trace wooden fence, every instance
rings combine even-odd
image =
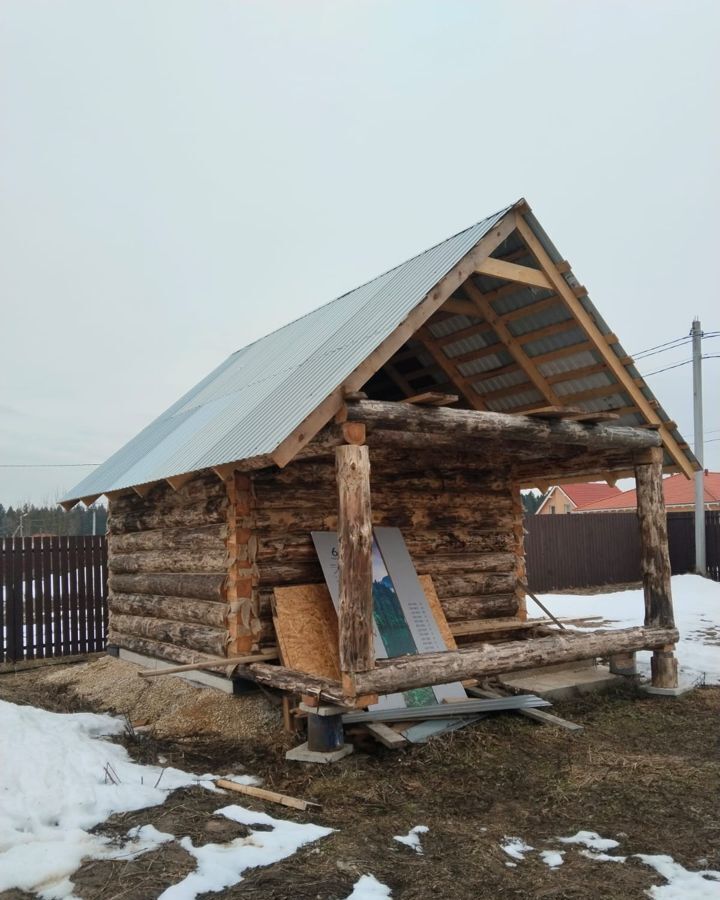
[[[595,513],[552,516],[525,516],[525,545],[528,583],[532,590],[541,591],[591,587],[634,582],[641,580],[639,534],[636,514],[630,513]],[[695,570],[694,518],[692,512],[668,514],[668,537],[672,574],[684,574]],[[720,512],[706,512],[706,550],[708,576],[720,582]]]
[[[105,648],[107,624],[107,542],[104,536],[51,537],[37,536],[25,538],[0,538],[0,636],[0,663],[4,663],[101,651]]]

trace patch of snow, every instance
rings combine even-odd
[[[521,838],[505,836],[504,839],[505,843],[500,845],[502,850],[513,859],[524,862],[525,854],[535,849],[524,842]]]
[[[371,874],[363,875],[355,884],[352,892],[345,900],[384,900],[392,897],[390,888],[380,882]]]
[[[240,774],[241,775],[232,774],[228,774],[221,777],[225,780],[233,781],[240,784],[250,786],[261,786],[263,783],[263,779],[257,776]]]
[[[564,861],[563,858],[565,851],[560,851],[544,850],[540,852],[541,861],[551,868],[556,868],[562,865]]]
[[[643,863],[651,867],[663,878],[667,881],[667,885],[653,886],[647,891],[649,897],[664,900],[718,900],[720,893],[720,872],[712,870],[705,870],[693,872],[687,870],[670,856],[666,855],[655,855],[635,854]]]
[[[118,854],[143,852],[139,844],[158,845],[149,830],[133,837],[134,845],[120,849],[107,838],[88,832],[113,814],[162,804],[172,790],[197,784],[211,787],[210,776],[201,777],[172,768],[134,764],[123,747],[102,738],[123,732],[124,721],[110,716],[83,713],[66,715],[0,701],[0,842],[0,892],[14,888],[39,892],[48,900],[71,896],[72,888],[70,877],[86,858],[110,858]]]
[[[619,842],[613,839],[601,838],[597,832],[580,830],[574,836],[564,837],[558,837],[559,841],[566,844],[580,844],[592,850],[601,851],[612,849],[619,846]]]
[[[505,865],[506,867],[515,868],[517,867],[517,863],[511,862],[507,861],[509,862],[505,862]]]
[[[194,900],[198,895],[208,892],[218,892],[239,883],[245,870],[252,867],[266,866],[292,855],[303,845],[315,841],[332,833],[332,829],[311,824],[303,824],[279,819],[232,804],[215,812],[241,824],[271,826],[271,830],[254,831],[250,827],[250,835],[224,844],[209,843],[196,848],[188,836],[182,839],[179,844],[198,861],[196,869],[182,880],[166,889],[157,900]]]
[[[603,852],[596,852],[586,849],[578,851],[580,855],[585,857],[594,861],[604,861],[602,862],[612,861],[622,863],[626,861],[626,856],[612,856]]]
[[[682,681],[692,683],[704,677],[707,683],[720,683],[720,583],[695,575],[672,576],[672,590],[675,620],[680,634],[677,653]],[[643,590],[627,590],[593,595],[576,594],[544,594],[540,598],[556,616],[577,618],[601,615],[605,621],[592,623],[587,627],[566,626],[581,631],[599,628],[624,628],[643,624],[644,616]],[[637,655],[639,667],[644,674],[649,674],[651,653],[642,652]]]
[[[419,835],[428,832],[429,828],[424,825],[419,825],[412,828],[407,835],[398,836],[394,836],[394,840],[398,842],[414,849],[416,853],[421,854],[423,853]]]

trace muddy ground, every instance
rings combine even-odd
[[[324,769],[285,762],[283,748],[263,736],[231,741],[194,737],[175,740],[129,735],[123,740],[136,760],[157,763],[159,754],[180,768],[202,772],[244,771],[261,776],[267,787],[320,802],[323,808],[305,814],[236,797],[222,799],[198,787],[173,793],[162,807],[117,816],[97,829],[106,834],[124,834],[131,826],[149,823],[178,836],[190,835],[195,843],[226,842],[243,834],[243,826],[213,816],[215,809],[235,801],[279,816],[336,828],[335,834],[268,868],[247,872],[243,882],[215,897],[274,900],[340,900],[347,897],[359,876],[369,872],[392,889],[395,900],[434,898],[643,898],[651,885],[665,884],[661,877],[630,854],[669,854],[689,869],[720,869],[719,754],[720,687],[702,687],[680,699],[648,698],[629,686],[613,692],[556,704],[553,711],[586,727],[577,735],[507,713],[484,720],[477,725],[398,754],[372,744],[341,763]],[[86,900],[151,900],[191,870],[194,861],[175,843],[132,861],[87,862],[75,876],[76,895]],[[564,865],[551,871],[534,852],[512,869],[500,845],[505,836],[518,836],[537,849],[560,848],[552,839],[585,829],[618,839],[626,864],[591,861],[568,847]],[[49,684],[42,670],[0,676],[0,698],[58,711],[99,710],[101,705],[77,696],[69,685]],[[391,839],[420,823],[429,826],[421,856]],[[22,893],[5,892],[2,900],[20,900]]]

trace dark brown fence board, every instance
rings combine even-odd
[[[53,655],[54,638],[53,629],[54,607],[52,589],[52,539],[44,536],[41,541],[42,574],[43,586],[44,628],[44,654],[49,657]]]
[[[532,590],[543,591],[593,587],[639,581],[641,577],[638,522],[634,512],[621,513],[596,513],[543,516],[528,515],[525,519],[525,546],[528,583]],[[692,512],[668,513],[668,540],[672,574],[683,574],[695,571],[694,517]],[[720,512],[706,512],[706,543],[708,576],[720,581]]]
[[[107,618],[106,538],[102,536],[58,537],[37,536],[30,538],[0,538],[0,637],[0,663],[104,650]]]

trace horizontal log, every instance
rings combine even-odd
[[[137,551],[160,550],[167,550],[176,551],[186,549],[213,549],[219,544],[224,546],[227,534],[227,527],[223,523],[192,528],[162,528],[151,531],[138,532],[111,535],[108,544],[110,553],[131,553]]]
[[[225,524],[227,503],[227,497],[218,497],[210,500],[187,507],[177,507],[165,511],[160,508],[150,508],[142,512],[114,512],[113,503],[118,501],[111,501],[108,528],[110,534],[117,534],[155,530],[165,528],[192,528],[215,524]]]
[[[513,592],[504,594],[453,597],[441,599],[441,605],[446,618],[451,622],[456,622],[479,619],[490,619],[498,617],[511,617],[517,614],[520,602]]]
[[[177,550],[166,549],[135,551],[127,553],[120,553],[114,550],[109,551],[108,566],[109,572],[122,574],[139,573],[225,573],[227,566],[227,553],[224,541],[218,540],[213,548],[193,547]],[[247,560],[247,547],[241,544],[237,549],[239,558]]]
[[[496,509],[493,505],[479,506],[438,505],[414,506],[407,504],[402,507],[398,506],[391,508],[373,507],[372,516],[374,526],[398,527],[409,532],[417,528],[427,530],[431,527],[436,530],[451,529],[457,526],[495,528],[499,530],[509,529],[515,520],[510,504],[504,509]],[[309,507],[303,509],[285,508],[281,509],[257,507],[254,511],[256,527],[262,532],[275,531],[322,530],[337,531],[337,512]]]
[[[111,620],[109,632],[108,643],[153,658],[161,659],[180,664],[194,663],[204,661],[215,657],[215,653],[210,655],[193,651],[179,645],[168,644],[131,634],[126,634],[114,628]]]
[[[615,631],[601,631],[586,633],[565,632],[560,635],[452,651],[403,657],[378,666],[374,669],[354,676],[355,691],[359,694],[387,694],[438,684],[585,659],[603,658],[616,653],[658,648],[677,642],[679,635],[676,629],[642,628],[631,628]]]
[[[424,557],[432,557],[438,554],[454,554],[471,556],[475,554],[510,552],[514,553],[518,545],[518,540],[512,532],[499,532],[492,529],[484,530],[463,529],[459,527],[450,531],[439,532],[431,531],[424,533],[417,530],[404,534],[405,543],[417,566]],[[264,531],[258,533],[258,546],[257,559],[260,566],[265,561],[277,558],[287,561],[315,560],[317,556],[310,534],[306,531],[296,532],[273,532]]]
[[[161,481],[156,485],[143,497],[138,496],[135,492],[131,491],[124,493],[112,500],[112,508],[120,512],[137,511],[152,508],[168,509],[188,505],[194,505],[199,501],[211,498],[224,497],[226,493],[225,484],[213,473],[207,472],[195,476],[178,491],[173,490],[167,482]]]
[[[371,452],[371,487],[375,490],[383,489],[392,492],[401,492],[405,490],[462,490],[500,492],[508,487],[507,473],[479,468],[477,458],[463,472],[443,466],[414,466],[414,460],[405,460],[405,465],[400,469],[396,466],[382,463],[382,455]],[[252,477],[257,500],[261,502],[267,493],[273,493],[279,490],[293,493],[296,488],[305,489],[310,485],[319,488],[335,490],[336,480],[332,460],[329,456],[327,463],[291,463],[286,469],[257,473]]]
[[[206,625],[217,628],[225,628],[227,611],[227,605],[220,600],[212,601],[200,600],[175,596],[170,597],[146,594],[128,594],[111,592],[109,598],[109,610],[113,613],[135,616],[148,616]]]
[[[453,575],[440,575],[432,578],[439,597],[443,600],[453,597],[513,592],[517,582],[517,576],[515,571],[502,573],[485,573],[481,572]]]
[[[190,650],[221,656],[226,654],[227,631],[202,625],[143,616],[136,616],[111,613],[112,629],[130,635],[134,635],[163,643],[182,646]]]
[[[516,565],[516,556],[513,552],[478,553],[472,554],[460,552],[456,553],[437,554],[414,559],[417,574],[428,574],[434,577],[446,575],[462,575],[478,573],[497,573],[513,571]]]
[[[185,597],[194,599],[219,600],[223,598],[223,588],[225,576],[221,574],[189,573],[156,573],[152,574],[110,574],[108,581],[110,590],[115,593],[144,594]]]
[[[571,420],[542,420],[534,417],[493,412],[433,407],[418,407],[407,404],[368,400],[347,403],[348,420],[364,422],[377,427],[422,434],[428,437],[435,434],[456,436],[460,440],[498,438],[552,444],[573,444],[601,449],[626,448],[637,450],[660,446],[662,437],[656,432],[637,428],[599,424],[587,425]]]
[[[317,695],[320,690],[322,701],[340,706],[354,706],[354,702],[346,698],[339,682],[324,679],[281,666],[259,663],[245,666],[237,666],[236,675],[261,684],[291,693]]]

